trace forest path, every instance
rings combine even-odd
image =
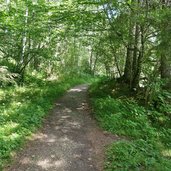
[[[63,97],[56,101],[54,109],[53,109],[45,120],[42,129],[37,133],[33,137],[25,146],[23,150],[15,157],[14,161],[10,167],[5,169],[5,171],[103,171],[104,155],[104,147],[108,144],[117,139],[118,138],[104,132],[97,126],[96,121],[92,118],[90,109],[88,105],[87,88],[89,87],[86,85],[79,85],[69,90]]]

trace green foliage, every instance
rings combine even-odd
[[[110,81],[104,81],[93,84],[90,88],[90,95],[92,99],[93,112],[95,116],[101,127],[110,132],[118,135],[125,139],[112,144],[108,149],[106,155],[106,159],[105,170],[110,171],[143,170],[151,171],[155,170],[162,171],[166,171],[171,169],[171,145],[170,141],[171,133],[171,128],[170,124],[171,120],[169,111],[171,109],[169,104],[162,103],[160,110],[154,108],[146,108],[137,103],[133,96],[127,96],[129,93],[125,93],[125,96],[120,92],[123,87],[119,89],[117,83],[114,81],[112,86]],[[118,94],[118,90],[120,95],[121,96],[116,96],[113,94]],[[106,87],[113,87],[111,88],[106,90]],[[126,92],[124,89],[123,92]]]
[[[107,80],[104,77],[103,81],[91,87],[90,93],[93,98],[93,103],[96,113],[96,117],[104,128],[111,132],[130,137],[133,139],[154,140],[158,141],[170,148],[169,138],[170,134],[171,95],[167,91],[163,91],[163,84],[169,91],[170,87],[170,74],[171,67],[170,58],[171,26],[170,17],[171,13],[170,4],[163,1],[134,1],[130,0],[122,1],[99,1],[81,0],[47,1],[43,0],[39,1],[21,0],[14,1],[1,1],[0,8],[0,84],[1,88],[0,92],[0,101],[2,104],[0,107],[0,121],[3,124],[0,127],[0,161],[9,156],[11,151],[20,145],[21,139],[34,130],[41,122],[41,118],[51,106],[53,100],[56,94],[60,95],[68,88],[72,85],[78,83],[78,79],[70,79],[76,76],[79,77],[79,81],[84,82],[82,76],[90,80],[88,73],[95,75],[105,75],[116,80]],[[139,97],[144,100],[149,109],[140,106],[136,101]],[[58,78],[65,78],[59,82],[49,81]],[[144,92],[140,96],[135,93],[140,89]],[[23,87],[17,86],[16,83],[23,84]],[[134,100],[132,97],[136,94],[138,96]],[[14,83],[16,87],[8,87]],[[168,79],[168,84],[162,81]],[[117,83],[119,79],[123,84]],[[129,88],[136,91],[130,92]],[[33,76],[34,72],[37,77]]]
[[[171,93],[170,93],[164,89],[163,90],[164,85],[165,87],[166,81],[164,81],[158,78],[155,78],[154,75],[152,79],[151,79],[146,83],[145,84],[145,92],[143,94],[144,101],[147,107],[148,106],[155,107],[155,108],[161,111],[164,111],[159,109],[164,105],[166,108],[166,104],[168,104],[168,103],[171,99]],[[154,105],[155,102],[155,106]]]
[[[171,167],[171,163],[168,159],[163,157],[161,153],[159,151],[160,146],[156,145],[154,142],[146,141],[142,139],[138,139],[140,140],[128,141],[123,141],[117,142],[113,144],[108,148],[107,153],[107,160],[105,168],[106,168],[106,171],[115,171],[113,170],[122,171],[128,171],[126,170],[135,171],[155,171],[153,170],[160,171],[169,171]]]
[[[95,97],[100,97],[98,98],[105,97],[108,95],[111,95],[112,89],[113,91],[113,86],[116,82],[114,80],[110,80],[106,77],[101,77],[100,79],[95,82],[94,82],[93,86],[90,87],[89,92],[90,96]]]
[[[9,72],[8,67],[4,66],[0,66],[0,86],[4,86],[3,87],[9,84],[15,84],[15,80],[14,77],[17,77],[17,74],[16,74]]]
[[[94,105],[95,109],[99,109],[97,110],[96,111],[96,116],[98,120],[99,120],[103,128],[113,133],[115,133],[119,135],[123,135],[136,138],[150,139],[148,138],[156,137],[157,135],[154,128],[153,128],[148,120],[148,118],[146,110],[142,107],[138,106],[134,101],[128,100],[114,99],[110,97],[106,98],[104,98],[95,100]]]
[[[42,120],[43,118],[53,106],[54,100],[59,97],[68,89],[72,86],[85,82],[86,82],[87,78],[86,79],[82,78],[66,78],[61,81],[50,81],[42,80],[39,75],[38,78],[31,76],[27,76],[26,80],[28,81],[27,85],[4,88],[0,88],[0,104],[1,102],[0,111],[0,170],[9,159],[15,150],[21,147],[26,138],[32,134],[37,128],[41,126]]]

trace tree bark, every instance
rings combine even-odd
[[[133,58],[132,54],[132,50],[131,45],[128,45],[127,50],[126,59],[124,71],[124,77],[123,75],[124,79],[124,82],[130,85],[131,88],[132,74],[132,56]]]
[[[140,41],[141,39],[140,52],[139,50],[138,60],[136,57],[136,66],[135,70],[133,70],[134,75],[133,76],[132,84],[132,88],[136,88],[136,90],[139,86],[140,75],[141,73],[142,64],[144,56],[144,49],[145,51],[144,46],[144,29],[141,25],[140,29],[141,31]],[[137,42],[136,43],[138,44],[138,41],[136,40]],[[136,51],[136,55],[137,57],[137,53]],[[139,35],[135,35],[138,36],[139,38]]]
[[[167,90],[171,90],[171,60],[169,60],[170,55],[168,58],[164,53],[162,56],[161,54],[161,65],[160,70],[161,74],[161,78],[165,80],[166,82],[165,86],[163,87],[166,88]]]

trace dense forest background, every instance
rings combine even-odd
[[[27,72],[40,72],[44,74],[48,77],[54,74],[58,75],[87,73],[95,75],[106,75],[112,78],[120,78],[132,89],[137,89],[140,85],[148,88],[147,92],[155,90],[149,87],[156,84],[165,84],[164,87],[170,87],[170,41],[171,37],[170,33],[171,29],[170,22],[170,2],[165,0],[161,1],[149,1],[151,2],[136,0],[138,1],[115,1],[111,2],[105,1],[30,1],[12,1],[8,0],[1,2],[1,41],[0,45],[1,59],[1,84],[12,81],[12,77],[19,82],[24,81],[24,77]]]
[[[109,106],[115,104],[119,106],[121,101],[113,101],[113,98],[119,99],[123,99],[122,104],[126,105],[133,112],[132,116],[141,115],[142,117],[129,123],[124,123],[121,127],[128,124],[132,129],[141,130],[136,124],[146,123],[149,122],[152,126],[143,125],[144,129],[152,131],[150,133],[145,131],[135,135],[130,134],[124,130],[117,132],[117,128],[112,128],[114,123],[109,123],[110,118],[104,126],[107,130],[121,135],[132,136],[136,139],[136,144],[131,144],[126,148],[124,143],[117,146],[127,149],[132,148],[134,152],[147,160],[144,162],[139,159],[133,163],[128,163],[124,166],[121,164],[123,158],[118,159],[121,163],[117,165],[114,158],[110,157],[109,162],[115,161],[115,165],[107,164],[108,171],[120,168],[120,166],[128,169],[142,166],[142,169],[151,170],[158,167],[157,162],[161,162],[161,168],[166,166],[163,170],[171,169],[169,162],[161,156],[162,151],[167,149],[166,155],[169,159],[171,146],[170,140],[171,134],[170,119],[171,121],[171,93],[171,4],[170,0],[86,0],[0,0],[0,104],[0,123],[0,160],[0,165],[4,165],[4,161],[11,156],[11,152],[20,146],[22,138],[26,136],[40,124],[40,119],[50,108],[52,102],[55,98],[57,94],[61,94],[71,86],[97,77],[103,79],[98,83],[94,83],[90,89],[90,93],[93,98],[95,111],[99,108],[104,110],[103,116],[105,116]],[[137,138],[146,141],[150,139],[151,149],[145,150],[149,142],[137,142]],[[157,140],[162,150],[155,150],[160,147],[152,148]],[[105,124],[106,119],[99,114],[97,118]],[[138,146],[143,146],[144,152],[134,151]],[[112,112],[116,113],[116,106],[113,106]],[[130,119],[127,115],[120,119]],[[113,151],[119,153],[114,145]],[[34,116],[30,113],[38,113],[40,114]],[[151,154],[151,158],[147,155],[148,151]],[[28,105],[33,107],[28,111]],[[123,157],[128,153],[124,151]],[[139,136],[141,135],[148,134],[148,136]],[[120,106],[120,111],[123,107],[126,110],[123,106]],[[123,101],[126,99],[130,101]]]

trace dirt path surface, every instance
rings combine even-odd
[[[97,126],[96,122],[91,115],[91,111],[88,106],[87,99],[87,85],[81,85],[75,87],[71,89],[60,99],[55,103],[55,107],[49,115],[45,120],[42,128],[39,132],[34,135],[32,139],[25,147],[15,158],[13,163],[10,167],[5,169],[5,171],[103,171],[104,153],[104,147],[108,144],[117,139],[117,137],[112,136],[104,132]]]

